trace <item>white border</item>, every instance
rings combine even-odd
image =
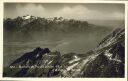
[[[25,3],[27,2],[32,3],[30,2],[34,3],[32,2],[37,3],[126,3],[128,0],[126,1],[111,1],[113,0],[103,1],[97,0],[97,1],[83,0],[1,0],[1,2],[24,2],[22,3],[26,2]]]
[[[1,11],[0,18],[0,78],[2,75],[3,68],[2,70],[3,64],[3,23],[2,25],[3,21],[3,2],[0,1],[0,13]]]
[[[66,1],[62,0],[4,0],[0,1],[0,13],[1,11],[0,16],[0,29],[1,27],[0,32],[0,36],[1,34],[0,39],[0,79],[3,80],[12,80],[10,81],[15,80],[23,80],[28,81],[26,80],[37,81],[57,81],[59,80],[68,81],[72,80],[77,81],[83,81],[87,80],[92,81],[97,81],[95,80],[100,81],[127,81],[127,58],[128,60],[127,55],[127,33],[128,19],[127,21],[128,17],[128,2],[126,1],[97,1],[81,0],[64,0]],[[31,78],[12,78],[2,77],[3,71],[3,3],[5,2],[21,2],[25,3],[23,2],[27,3],[25,2],[30,3],[121,3],[125,4],[125,61],[126,59],[125,64],[125,78],[39,78],[35,77]]]
[[[127,49],[128,44],[127,46],[128,41],[127,43],[128,31],[128,3],[126,3],[125,6],[125,77],[128,77],[127,75],[128,71],[128,64],[127,66],[128,62],[127,64],[128,60],[127,62],[128,57],[127,52],[128,54]]]

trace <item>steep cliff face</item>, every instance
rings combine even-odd
[[[125,42],[124,44],[125,38],[125,30],[121,28],[117,29],[114,31],[104,39],[103,40],[96,49],[95,53],[99,55],[91,61],[89,61],[87,68],[85,68],[83,76],[92,77],[124,77],[124,67],[125,63],[124,65],[125,57]]]
[[[125,55],[124,38],[125,34],[124,29],[118,28],[120,29],[117,29],[110,34],[105,38],[103,40],[98,46],[98,47],[93,50],[90,51],[85,54],[86,55],[88,56],[84,57],[84,56],[80,58],[78,57],[73,60],[66,62],[70,65],[65,64],[66,70],[62,71],[63,75],[67,77],[97,77],[124,77],[124,59]]]
[[[4,76],[7,77],[124,77],[125,57],[125,32],[124,28],[118,28],[102,40],[96,48],[84,54],[80,54],[72,53],[61,55],[60,52],[51,52],[48,48],[42,49],[38,47],[33,51],[25,54],[21,57],[19,58],[11,64],[10,65],[10,66],[5,69],[4,70]]]

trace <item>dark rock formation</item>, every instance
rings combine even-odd
[[[4,77],[124,77],[125,57],[125,41],[124,43],[125,37],[125,32],[123,28],[119,28],[114,31],[105,38],[101,42],[95,49],[88,52],[84,54],[80,54],[72,53],[61,55],[60,52],[52,52],[47,48],[43,49],[38,47],[33,51],[25,54],[12,63],[9,67],[4,69]],[[16,67],[18,67],[25,66],[24,68],[19,68],[17,69]],[[28,67],[27,68],[26,66],[30,66]]]
[[[14,66],[15,65],[21,63],[21,65],[23,65],[27,63],[28,61],[32,61],[31,62],[33,65],[35,61],[43,57],[41,56],[47,53],[50,53],[50,50],[48,48],[42,49],[39,47],[37,47],[34,51],[26,53],[22,56],[13,62],[10,66]]]

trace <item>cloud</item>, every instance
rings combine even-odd
[[[11,6],[12,5],[8,6],[8,4],[5,8],[5,16],[8,17],[15,17],[19,16],[30,15],[42,17],[61,17],[73,19],[88,20],[123,20],[124,18],[124,12],[119,11],[123,8],[114,10],[112,6],[112,8],[107,5],[97,6],[99,5],[88,4],[90,6],[78,4],[73,4],[73,7],[72,5],[71,7],[72,4],[68,5],[70,4],[62,4],[63,6],[56,4],[47,4],[49,5],[43,4],[37,4],[39,5],[34,4],[13,4],[13,6],[14,7],[10,8]],[[104,7],[103,9],[100,7]],[[98,4],[100,5],[102,4]],[[14,6],[15,5],[15,8]]]
[[[31,4],[23,6],[19,4],[16,6],[17,15],[18,14],[20,16],[26,15],[26,14],[30,15],[39,16],[45,16],[46,14],[45,7],[44,9],[41,5],[37,5],[37,7],[35,4]]]
[[[109,12],[107,13],[103,11],[95,10],[91,10],[84,6],[79,5],[72,8],[70,7],[65,7],[60,10],[56,13],[55,12],[55,16],[61,16],[67,18],[81,19],[94,20],[114,20],[112,19],[116,20],[118,20],[122,19],[120,20],[124,19],[124,14],[120,12],[116,11],[118,12]]]

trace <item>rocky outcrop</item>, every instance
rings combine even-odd
[[[53,69],[54,71],[56,67],[57,69],[57,66],[60,67],[60,53],[58,52],[51,52],[48,48],[42,49],[39,47],[37,47],[34,51],[26,53],[22,56],[16,60],[11,64],[10,64],[9,68],[12,70],[17,69],[19,70],[15,72],[17,73],[15,73],[11,76],[20,77],[37,77],[41,76],[48,77],[53,74],[55,75],[54,73],[55,71],[53,73]]]
[[[101,41],[98,46],[94,49],[84,54],[80,54],[72,53],[61,55],[60,52],[52,52],[47,48],[43,49],[38,47],[33,51],[25,54],[16,60],[8,67],[4,69],[4,77],[124,77],[125,57],[125,32],[124,28],[118,28]]]

